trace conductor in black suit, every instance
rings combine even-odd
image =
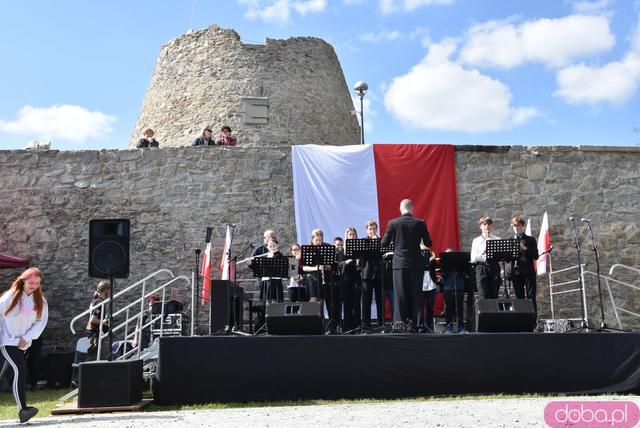
[[[539,256],[537,246],[537,242],[535,238],[524,233],[525,229],[525,220],[521,217],[514,217],[511,222],[512,227],[514,234],[513,238],[520,241],[520,255],[518,259],[514,261],[512,272],[512,280],[515,293],[518,299],[522,299],[527,298],[532,300],[535,312],[537,312],[536,301],[536,290],[537,286],[536,277],[536,273],[534,267],[534,260],[538,260]]]
[[[392,242],[394,243],[393,267],[394,305],[393,326],[394,330],[404,330],[410,320],[412,331],[417,331],[424,326],[424,316],[422,304],[422,282],[424,270],[420,249],[421,242],[430,248],[432,244],[425,221],[412,216],[414,205],[410,199],[403,199],[400,204],[401,216],[389,222],[380,245],[387,246]]]

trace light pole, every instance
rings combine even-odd
[[[364,137],[364,110],[363,99],[368,89],[368,84],[362,81],[358,81],[354,86],[354,89],[357,93],[360,99],[360,108],[361,140],[361,144],[363,145],[365,144]]]

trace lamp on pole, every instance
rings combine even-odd
[[[354,86],[354,89],[358,95],[360,99],[360,108],[361,140],[361,144],[363,145],[365,144],[364,139],[364,110],[363,99],[368,89],[368,84],[362,81],[358,81]]]

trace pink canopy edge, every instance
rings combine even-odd
[[[29,264],[29,260],[16,257],[12,256],[8,256],[0,253],[0,269],[5,269],[16,268],[27,267]]]

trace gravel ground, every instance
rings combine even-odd
[[[640,406],[640,396],[600,396],[592,397],[478,399],[463,399],[416,401],[395,401],[379,403],[362,403],[228,409],[106,414],[50,417],[32,420],[27,426],[66,427],[80,428],[87,427],[139,428],[144,427],[154,428],[182,426],[197,427],[332,427],[425,427],[546,427],[543,414],[545,406],[551,401],[564,400],[612,400],[633,401]],[[15,426],[15,422],[0,423],[0,427]]]

